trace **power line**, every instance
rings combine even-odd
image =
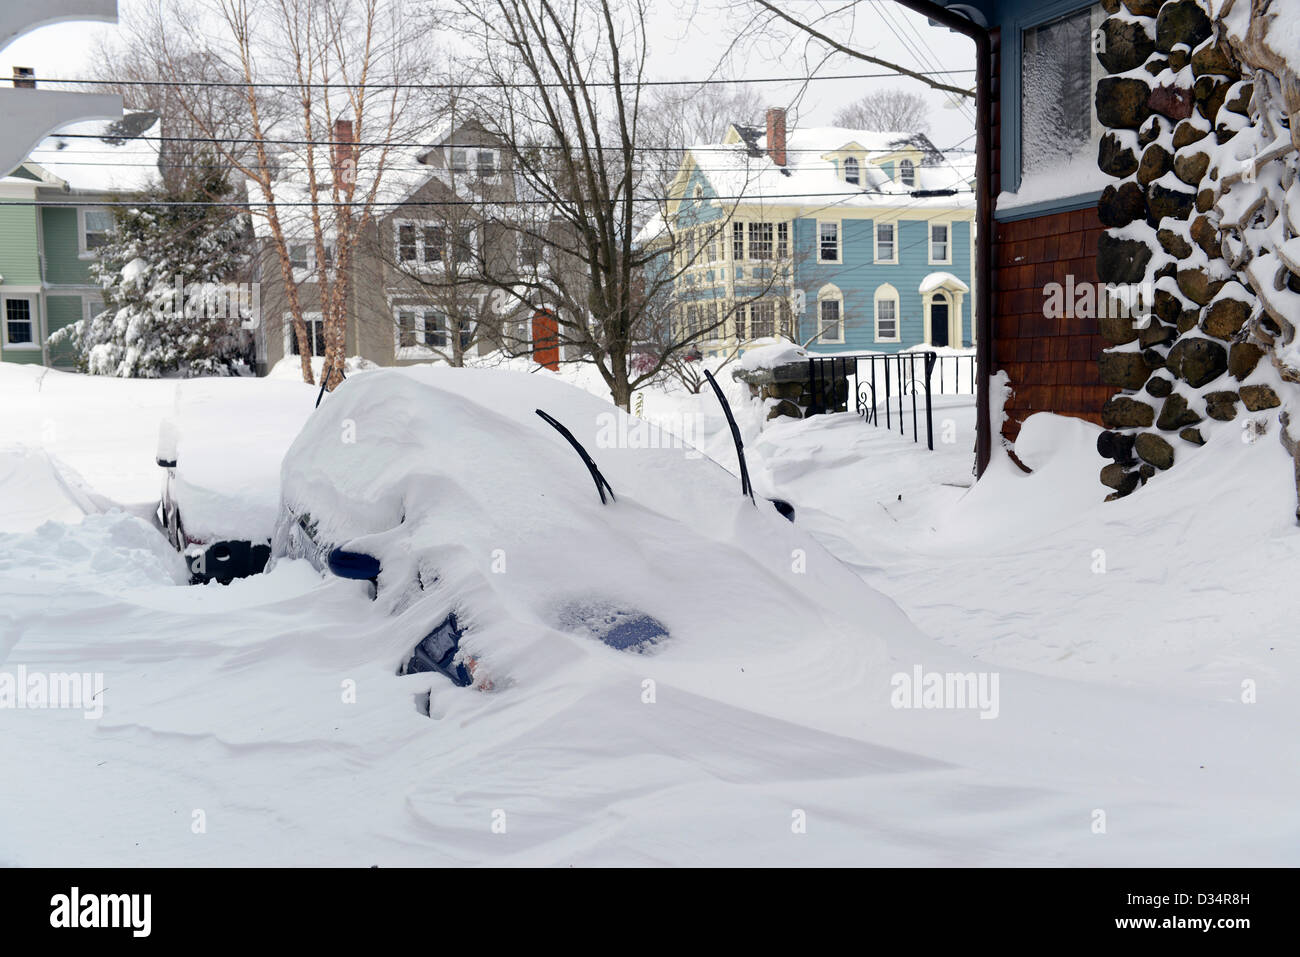
[[[23,81],[48,84],[118,86],[268,89],[310,89],[333,90],[354,89],[377,90],[438,90],[455,91],[473,89],[515,90],[565,88],[572,85],[557,82],[539,83],[482,82],[474,83],[368,83],[276,81],[134,80],[70,79],[64,78],[32,77]],[[615,87],[728,86],[742,86],[752,84],[799,83],[814,81],[855,80],[900,77],[896,71],[847,75],[768,77],[741,79],[708,78],[693,80],[639,80],[635,82],[591,81],[580,85],[591,88]],[[941,76],[974,73],[974,68],[931,71],[922,75]]]
[[[475,150],[493,150],[518,153],[530,150],[565,150],[563,146],[556,144],[530,144],[511,151],[502,143],[466,144],[431,144],[427,142],[280,139],[267,137],[219,137],[153,136],[139,135],[120,139],[143,142],[168,142],[191,143],[286,145],[307,146],[346,146],[368,148],[425,149],[430,150],[440,148]],[[742,143],[717,145],[663,146],[636,146],[632,152],[680,153],[690,152],[716,152],[733,154],[747,151],[748,147]],[[115,139],[102,133],[51,133],[45,139]],[[786,147],[786,153],[810,153],[819,155],[828,152],[822,147]],[[603,147],[587,146],[583,150],[593,152],[623,152],[621,144]],[[975,151],[954,149],[947,152],[973,152]],[[38,150],[50,150],[38,146]],[[876,131],[853,131],[858,132],[880,132]]]

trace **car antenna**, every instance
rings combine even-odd
[[[599,470],[594,461],[584,448],[567,428],[557,420],[541,409],[536,409],[536,414],[560,433],[578,453],[587,467],[596,485],[602,504],[607,504],[605,493],[608,489],[610,500],[616,500],[612,488]]]

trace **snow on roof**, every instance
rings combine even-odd
[[[924,137],[909,133],[872,131],[833,127],[793,128],[786,134],[787,164],[779,167],[766,152],[766,133],[752,128],[732,127],[743,141],[724,144],[697,144],[691,151],[691,158],[705,174],[719,198],[741,202],[768,202],[780,205],[844,205],[858,207],[892,206],[904,203],[910,206],[973,205],[972,181],[976,174],[973,154],[943,154]],[[879,163],[902,150],[920,152],[914,186],[895,181]],[[845,149],[862,152],[861,184],[846,183],[829,154]],[[958,189],[956,196],[916,197],[913,191]]]
[[[31,153],[29,161],[67,185],[72,191],[110,193],[130,193],[142,191],[159,178],[158,162],[159,150],[157,118],[138,113],[124,114],[123,121],[85,121],[66,126],[42,140]],[[114,124],[140,117],[145,118],[129,124],[129,135],[111,136],[115,132],[124,132]]]
[[[938,289],[946,288],[965,293],[969,292],[969,286],[952,273],[939,271],[928,274],[922,281],[919,287],[919,293],[923,295]]]

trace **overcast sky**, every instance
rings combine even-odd
[[[761,10],[747,0],[650,0],[652,45],[649,71],[657,79],[695,79],[711,75],[729,78],[803,76],[822,59],[823,49],[790,42],[790,34],[769,32],[734,45],[738,35]],[[919,70],[962,70],[975,65],[972,42],[943,28],[929,26],[925,19],[888,0],[861,0],[851,12],[821,25],[822,29],[853,48]],[[873,90],[898,86],[925,94],[931,105],[932,138],[938,147],[973,148],[973,104],[968,100],[965,109],[945,108],[948,97],[910,79],[814,80],[801,95],[799,84],[764,84],[757,87],[767,104],[793,107],[792,120],[802,125],[828,125],[835,110]],[[48,26],[24,36],[0,52],[0,76],[9,76],[14,66],[34,67],[39,77],[76,77],[88,74],[97,37],[117,29],[105,24],[67,23]],[[838,54],[820,64],[817,73],[828,76],[884,72],[873,65]],[[811,16],[823,6],[816,0],[781,0],[784,8],[799,16]],[[942,78],[963,87],[973,85],[973,72]],[[120,12],[125,19],[141,0],[119,0]]]

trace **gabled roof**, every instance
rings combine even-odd
[[[827,207],[944,206],[973,205],[974,154],[944,154],[922,133],[859,130],[835,127],[789,128],[786,139],[787,163],[782,168],[768,156],[766,129],[733,123],[721,144],[698,144],[689,150],[681,173],[697,168],[718,196],[728,202]],[[899,183],[876,163],[892,160],[905,153],[914,153],[918,161],[914,186]],[[836,156],[847,150],[857,154],[863,162],[858,187],[846,183],[836,166]],[[959,191],[954,196],[914,197],[914,191],[952,190]],[[674,183],[675,197],[684,189],[688,177],[680,174]]]

